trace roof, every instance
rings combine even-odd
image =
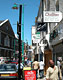
[[[0,25],[3,21],[5,20],[1,21],[0,20]]]
[[[0,21],[0,26],[1,26],[6,22],[9,20],[8,19]]]
[[[9,27],[11,27],[11,28],[9,28],[9,34],[10,34],[10,29],[12,30],[12,33],[11,34],[14,34],[14,37],[15,37],[15,35],[11,25],[9,21],[7,18],[6,20],[2,20],[0,21],[0,28],[3,26],[4,27],[3,24],[5,24],[7,22],[7,24],[9,25]],[[3,31],[5,31],[3,30]],[[9,23],[9,24],[8,23]]]

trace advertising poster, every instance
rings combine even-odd
[[[36,70],[24,70],[24,74],[25,80],[37,80],[36,77]]]

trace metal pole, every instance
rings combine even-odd
[[[22,48],[21,35],[21,19],[22,9],[22,5],[18,6],[20,7],[19,10],[20,8],[19,13],[19,43],[18,41],[19,45],[19,52],[18,59],[19,57],[18,64],[19,64],[18,69],[18,80],[20,80],[21,76],[20,71],[20,59],[22,62],[22,54],[21,56],[22,52]]]
[[[22,62],[24,65],[24,3],[22,6]]]

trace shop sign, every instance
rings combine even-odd
[[[24,72],[25,80],[37,80],[36,75],[36,70],[24,70]]]
[[[32,35],[32,40],[36,39],[40,39],[40,34],[36,34]]]
[[[40,34],[36,34],[32,35],[32,37],[33,43],[39,43],[40,41]]]
[[[43,14],[44,19],[43,17],[43,22],[60,22],[62,19],[62,13],[59,11],[44,11],[44,16]]]
[[[33,43],[39,43],[40,41],[40,39],[35,39],[34,38]]]

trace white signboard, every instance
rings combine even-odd
[[[40,39],[35,39],[34,38],[33,43],[39,43],[40,41]]]
[[[44,12],[43,16],[44,14],[43,18],[44,16],[43,21],[46,22],[60,22],[62,19],[62,13],[59,11],[44,11],[43,14]]]
[[[32,37],[33,43],[39,43],[40,41],[40,34],[36,34],[32,35]]]
[[[40,34],[36,34],[32,35],[32,40],[36,39],[40,39]]]
[[[47,46],[47,44],[38,44],[42,47]]]

